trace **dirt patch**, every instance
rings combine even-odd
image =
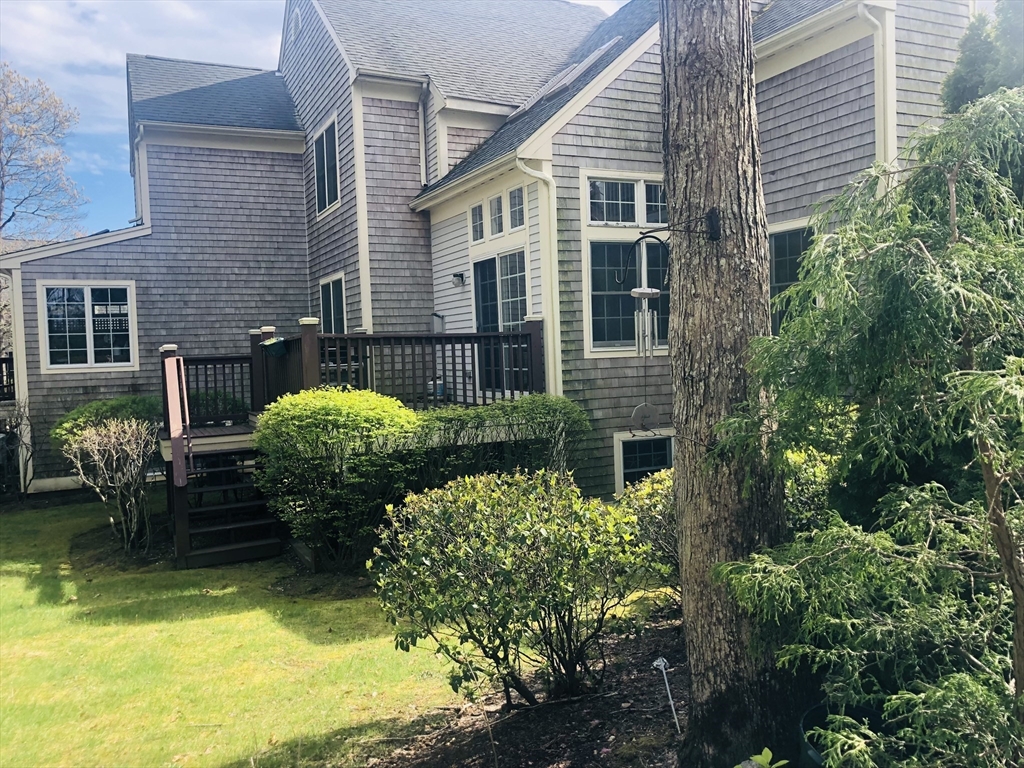
[[[470,705],[448,712],[442,723],[430,732],[406,739],[388,757],[370,760],[367,764],[379,768],[493,768],[496,752],[500,768],[579,768],[586,766],[665,768],[678,766],[675,754],[678,740],[661,673],[651,665],[660,656],[674,663],[668,674],[680,722],[685,723],[685,706],[681,701],[688,682],[684,663],[685,643],[678,629],[678,619],[664,615],[649,622],[640,634],[617,635],[610,638],[607,650],[609,665],[602,692],[574,700],[542,704],[537,708],[503,712],[501,694],[486,697],[481,706]],[[482,710],[486,713],[494,743],[493,752]]]
[[[113,531],[110,525],[103,525],[78,534],[71,539],[69,550],[69,559],[75,569],[85,572],[91,569],[108,568],[121,572],[143,569],[163,564],[173,567],[174,557],[173,545],[164,517],[160,515],[158,520],[153,521],[153,538],[148,551],[125,554],[120,534]]]

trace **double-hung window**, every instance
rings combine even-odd
[[[634,251],[632,242],[592,242],[590,246],[590,272],[592,344],[596,348],[622,348],[635,347],[636,339],[635,312],[639,307],[639,300],[631,296],[631,291],[638,287],[655,288],[661,291],[660,298],[648,300],[648,308],[657,314],[658,346],[667,346],[669,297],[668,282],[668,254],[666,248],[656,243],[644,242]]]
[[[136,363],[133,334],[134,320],[134,304],[131,286],[127,284],[117,285],[104,284],[94,286],[70,284],[66,285],[44,285],[42,290],[45,337],[46,368],[73,366],[127,367]]]
[[[590,222],[595,223],[636,223],[636,183],[632,181],[621,181],[591,180],[589,184],[590,204]]]
[[[336,125],[333,121],[314,139],[314,152],[317,214],[321,213],[336,203],[339,197],[336,129]]]
[[[667,207],[667,202],[665,196],[664,185],[659,183],[644,182],[645,196],[645,220],[647,224],[668,224]]]
[[[484,240],[485,235],[484,230],[484,218],[483,205],[479,204],[471,207],[471,238],[472,242],[478,242]]]
[[[490,233],[492,237],[503,233],[503,214],[502,195],[489,199]]]
[[[321,311],[323,334],[345,334],[344,275],[321,282],[320,288],[321,292]]]
[[[522,187],[513,188],[509,193],[509,218],[510,230],[515,230],[524,226],[525,220],[524,191]]]
[[[770,278],[770,294],[772,299],[797,282],[803,253],[809,248],[812,236],[811,229],[802,229],[772,234],[769,238],[771,263]],[[785,308],[772,313],[773,333],[778,333],[779,326],[785,315]]]

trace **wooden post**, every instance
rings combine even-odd
[[[170,344],[160,347],[163,384],[164,423],[172,444],[172,461],[165,464],[167,489],[168,509],[173,522],[176,568],[186,568],[190,545],[187,479],[185,472],[181,430],[181,407],[177,365],[173,358],[177,357],[177,345]]]
[[[161,359],[162,389],[163,417],[163,422],[164,428],[169,430],[168,403],[168,383],[164,365],[162,361],[170,357],[176,357],[178,347],[174,344],[166,344],[159,347]]]
[[[301,338],[301,374],[302,389],[311,389],[321,385],[320,354],[317,328],[320,318],[310,317],[299,318]]]
[[[266,383],[264,373],[263,349],[259,346],[262,339],[261,329],[249,329],[251,359],[250,372],[251,412],[260,413],[266,405]]]
[[[543,320],[526,320],[522,326],[524,333],[529,334],[529,363],[531,392],[542,393],[546,391],[545,359],[543,344]]]

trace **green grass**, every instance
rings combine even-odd
[[[337,600],[289,596],[278,584],[295,573],[284,559],[181,572],[165,562],[141,567],[100,566],[74,549],[75,536],[105,523],[106,515],[97,503],[4,514],[0,519],[0,766],[191,766],[364,765],[366,757],[395,749],[400,738],[428,725],[431,708],[455,703],[440,661],[427,651],[400,653],[369,589],[352,589],[359,597]]]

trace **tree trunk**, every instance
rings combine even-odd
[[[770,333],[767,224],[760,177],[753,71],[754,57],[749,0],[661,0],[664,101],[665,178],[671,233],[670,353],[674,394],[675,458],[684,628],[691,673],[689,724],[682,764],[689,766],[732,766],[769,745],[777,749],[775,718],[784,703],[773,690],[774,666],[771,651],[753,642],[753,624],[711,577],[716,563],[741,559],[757,549],[780,542],[784,532],[781,483],[761,460],[708,460],[718,423],[751,395],[746,363],[750,339]],[[705,215],[712,207],[721,210],[721,240],[710,241]]]

